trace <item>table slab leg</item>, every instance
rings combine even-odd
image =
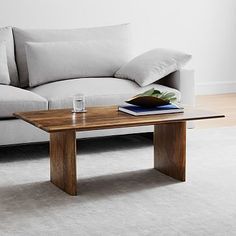
[[[51,182],[65,192],[71,195],[77,195],[77,188],[76,165],[76,134],[74,130],[70,131],[64,131],[52,133],[50,135],[50,174]]]
[[[154,132],[154,168],[163,173],[169,176],[181,181],[185,181],[186,156],[186,122],[178,122],[174,123],[155,125]]]

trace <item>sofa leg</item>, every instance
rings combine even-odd
[[[194,129],[196,126],[194,121],[187,121],[187,128],[190,129]]]

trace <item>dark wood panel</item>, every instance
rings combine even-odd
[[[186,155],[186,122],[177,122],[179,123],[166,124],[156,125],[154,132],[154,168],[165,174],[174,178],[181,181],[185,181],[185,177]]]
[[[185,109],[184,113],[168,114],[157,115],[139,116],[134,116],[118,111],[116,107],[112,107],[98,107],[88,108],[88,113],[71,113],[71,109],[63,109],[44,111],[26,112],[20,113],[16,113],[15,116],[24,120],[48,132],[55,132],[65,130],[72,130],[83,131],[100,129],[104,129],[126,127],[160,124],[165,123],[179,122],[183,121],[204,119],[221,118],[225,116],[214,112],[192,109]]]
[[[76,134],[74,130],[70,131],[56,132],[50,134],[50,170],[51,182],[61,189],[67,193],[71,195],[77,195],[77,190],[76,167]]]

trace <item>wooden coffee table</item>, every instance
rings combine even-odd
[[[70,109],[64,109],[15,113],[15,116],[49,133],[50,133],[50,178],[52,183],[70,195],[77,195],[76,157],[76,132],[94,130],[117,128],[132,127],[139,126],[154,125],[154,168],[167,175],[181,181],[185,181],[186,151],[186,121],[203,119],[220,118],[225,116],[212,112],[193,109],[185,109],[184,113],[141,116],[137,117],[117,111],[117,107],[96,107],[88,109],[87,113],[72,113]]]

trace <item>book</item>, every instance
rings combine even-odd
[[[166,105],[158,106],[149,108],[132,105],[124,106],[120,106],[119,105],[118,110],[135,116],[145,115],[149,115],[164,114],[177,113],[184,112],[184,108],[178,106],[174,104],[168,104]]]

